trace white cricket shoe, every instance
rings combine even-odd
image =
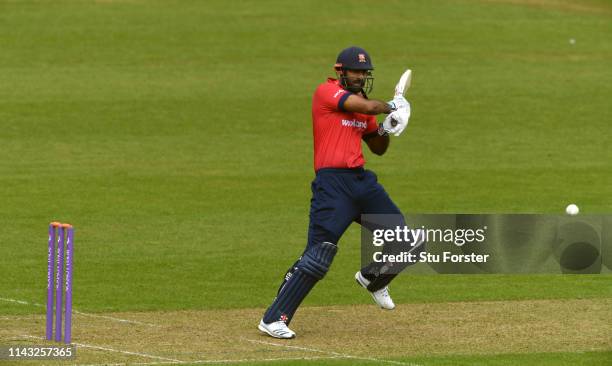
[[[383,309],[391,310],[395,308],[395,305],[388,292],[388,287],[383,287],[385,288],[372,292],[368,291],[376,303]],[[363,276],[359,270],[355,275],[355,278],[358,284],[363,287],[367,290],[367,287],[371,282]]]
[[[278,321],[268,324],[264,323],[262,318],[258,327],[259,330],[275,338],[284,339],[290,339],[295,337],[296,333],[289,329],[286,324],[282,321]]]

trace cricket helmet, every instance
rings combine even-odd
[[[352,46],[341,51],[337,58],[335,68],[338,69],[361,70],[373,70],[374,68],[371,62],[371,59],[369,55],[363,48]]]
[[[343,88],[355,93],[361,92],[366,96],[373,90],[373,81],[374,79],[370,71],[374,69],[369,54],[363,48],[352,46],[341,51],[338,56],[334,68],[339,78],[340,83]],[[347,77],[345,71],[348,70],[363,70],[367,71],[366,77],[361,81],[360,86],[350,82]]]

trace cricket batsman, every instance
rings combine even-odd
[[[296,335],[288,326],[300,304],[317,282],[325,276],[337,252],[339,240],[352,221],[360,222],[361,214],[402,214],[390,198],[374,173],[364,169],[365,160],[362,151],[362,139],[374,154],[383,155],[389,146],[390,134],[399,136],[408,124],[411,112],[410,103],[401,95],[396,95],[392,101],[386,102],[367,98],[373,87],[373,65],[369,55],[363,48],[351,47],[341,50],[334,67],[338,79],[329,78],[316,89],[312,103],[312,115],[314,146],[314,168],[317,175],[311,185],[312,193],[307,245],[301,256],[288,270],[273,302],[265,313],[258,326],[259,330],[275,338],[288,339]],[[385,264],[373,263],[356,272],[355,278],[358,284],[368,291],[376,303],[383,309],[393,310],[395,305],[390,296],[387,286],[396,275],[386,273],[380,268]],[[380,114],[388,114],[379,125],[375,117]]]

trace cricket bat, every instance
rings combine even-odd
[[[411,83],[412,71],[408,68],[402,75],[399,80],[395,87],[395,96],[401,96],[405,95],[405,91],[409,88]]]
[[[411,82],[412,73],[411,69],[407,69],[401,76],[398,82],[395,87],[395,96],[404,96],[406,91],[410,86]],[[391,121],[392,126],[394,126],[398,123],[395,121]]]

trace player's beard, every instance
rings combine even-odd
[[[354,93],[358,93],[362,92],[365,85],[365,79],[355,79],[345,78],[345,88],[350,91]]]
[[[343,76],[341,80],[343,88],[349,91],[356,94],[363,94],[363,96],[367,98],[367,94],[371,92],[373,88],[373,76],[369,75],[362,79],[356,78],[351,79],[345,76]]]

